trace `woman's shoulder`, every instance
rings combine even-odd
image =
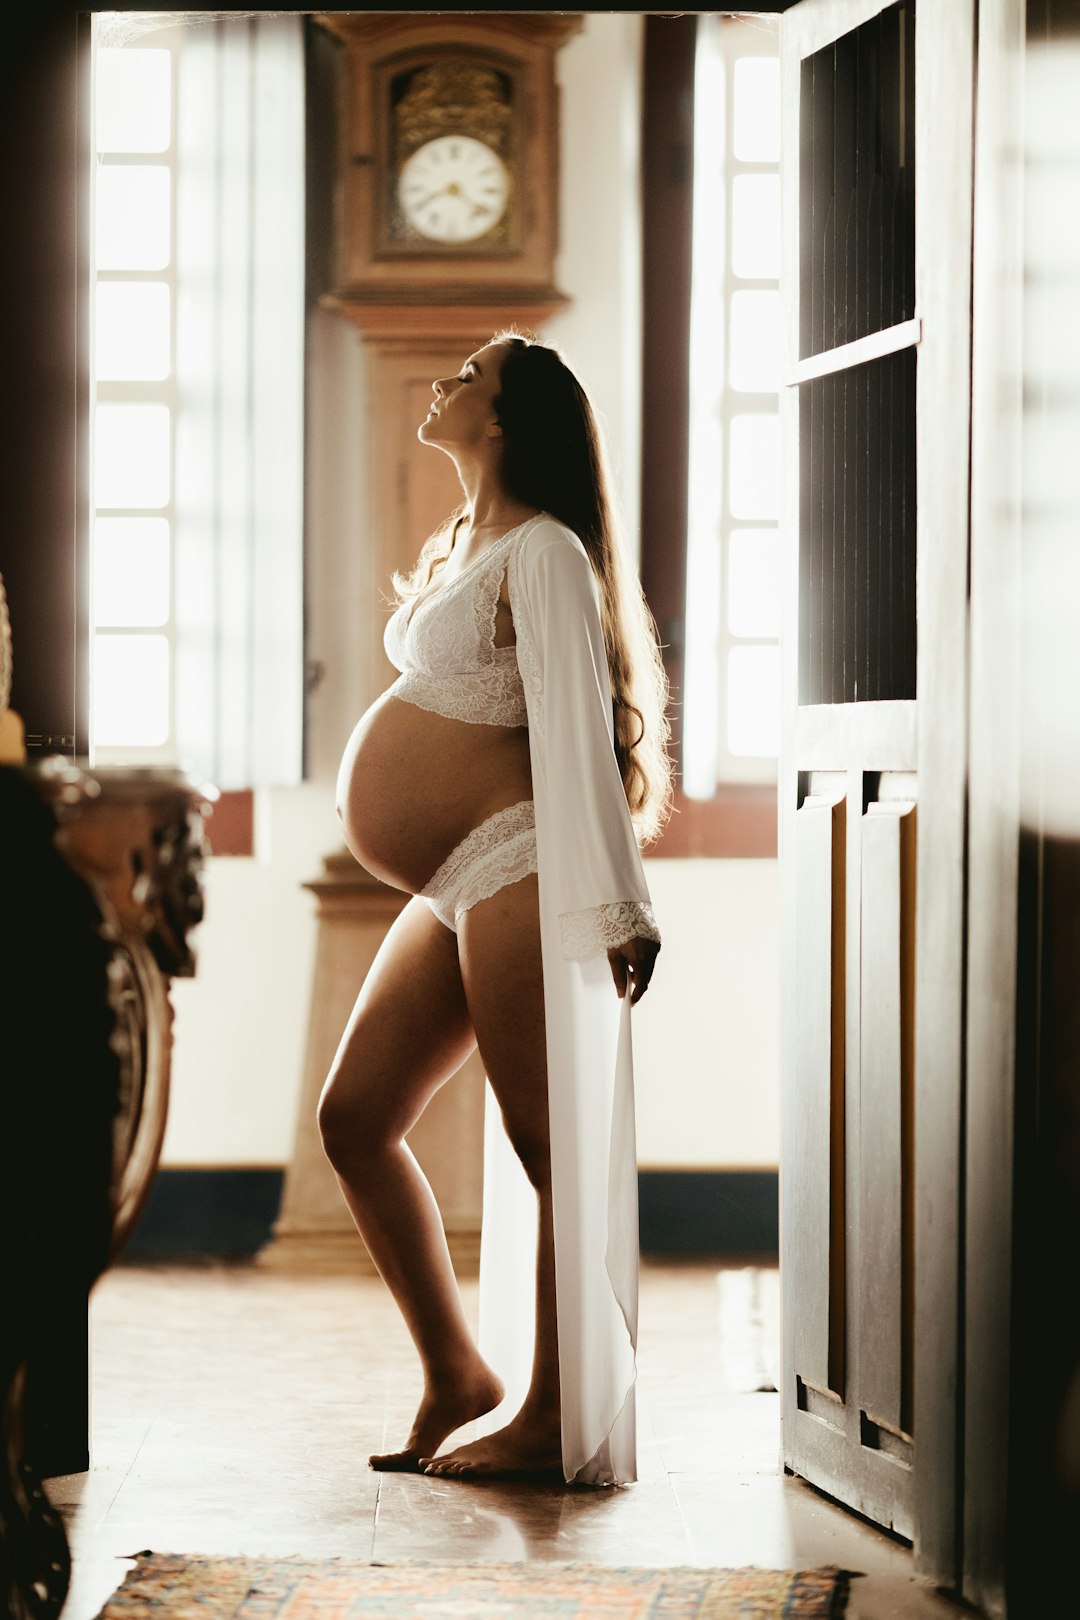
[[[533,523],[523,536],[512,571],[511,601],[517,595],[518,605],[544,613],[569,609],[572,604],[590,600],[595,606],[599,600],[599,586],[596,574],[582,541],[570,527],[546,512]]]
[[[520,552],[527,569],[552,565],[574,567],[573,558],[588,564],[588,556],[580,539],[572,529],[560,520],[545,511],[531,522],[522,536]]]

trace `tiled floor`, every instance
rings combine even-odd
[[[865,1573],[852,1584],[851,1620],[928,1620],[962,1613],[912,1575],[910,1551],[781,1472],[778,1453],[778,1396],[754,1390],[776,1378],[777,1278],[771,1271],[652,1265],[643,1271],[639,1389],[640,1483],[616,1492],[572,1492],[499,1484],[480,1487],[413,1476],[375,1475],[366,1456],[404,1438],[418,1390],[416,1359],[388,1295],[378,1280],[285,1277],[248,1267],[116,1269],[105,1276],[93,1294],[93,1468],[89,1474],[49,1481],[49,1495],[63,1509],[75,1557],[75,1576],[63,1620],[90,1620],[129,1567],[123,1557],[140,1550],[321,1555],[385,1560],[574,1560],[594,1563],[807,1566],[831,1562]]]

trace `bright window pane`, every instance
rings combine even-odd
[[[771,174],[759,175],[737,175],[733,181],[732,204],[732,268],[735,275],[748,278],[779,280],[780,269],[780,184],[778,175]]]
[[[95,503],[100,508],[144,507],[153,509],[166,506],[170,495],[170,424],[168,407],[157,404],[99,404],[95,417]]]
[[[777,530],[761,529],[757,530],[734,530],[730,533],[727,608],[728,628],[733,635],[751,637],[779,637],[780,620],[779,536]]]
[[[734,417],[730,424],[729,506],[735,518],[775,519],[779,517],[780,495],[779,427],[777,416],[772,414],[747,414]]]
[[[699,475],[690,490],[690,532],[688,536],[683,727],[683,789],[692,798],[711,798],[717,777],[717,749],[721,742],[720,675],[721,549],[715,521],[720,499],[712,484],[719,484],[720,460],[713,447],[711,465],[705,461],[700,448],[694,462]]]
[[[167,622],[169,607],[169,524],[164,518],[132,517],[98,517],[94,532],[94,591],[95,623],[99,626],[157,626]]]
[[[97,50],[95,92],[97,132],[97,151],[102,152],[163,152],[169,147],[171,114],[170,52],[162,49],[126,49],[102,47]]]
[[[157,746],[168,739],[168,642],[164,635],[122,635],[98,634],[95,638],[93,701],[93,730],[95,743],[104,746]]]
[[[780,162],[780,96],[779,63],[776,58],[747,57],[737,59],[734,65],[734,123],[733,136],[735,157],[741,161]]]
[[[730,366],[729,381],[734,390],[745,392],[772,392],[780,387],[781,309],[779,292],[744,290],[733,293],[731,304]]]
[[[161,270],[168,266],[170,255],[170,169],[159,165],[106,165],[99,166],[96,172],[96,251],[98,268],[112,270]]]
[[[740,646],[730,649],[728,657],[728,746],[732,755],[748,757],[775,757],[779,751],[780,684],[779,649],[775,646]]]
[[[164,283],[118,282],[99,282],[96,291],[96,326],[95,330],[96,374],[99,380],[162,380],[168,377],[170,369],[169,288]]]

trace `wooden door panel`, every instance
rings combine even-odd
[[[861,1323],[859,1397],[861,1424],[910,1439],[911,1417],[912,1132],[914,983],[913,925],[915,854],[915,809],[912,802],[871,801],[863,816],[861,847],[860,1095],[858,1316]]]
[[[798,954],[804,967],[797,980],[794,1021],[800,1109],[794,1124],[792,1222],[796,1267],[808,1284],[795,1326],[796,1372],[803,1386],[842,1397],[844,1384],[844,1160],[843,1149],[845,1034],[846,799],[842,789],[831,797],[822,792],[808,795],[796,815],[796,929]]]
[[[910,1213],[910,1160],[902,1162],[901,1121],[910,1114],[913,977],[915,782],[910,754],[893,742],[898,771],[863,770],[863,752],[879,758],[884,739],[849,746],[850,769],[803,774],[809,791],[789,819],[793,899],[790,1041],[785,1080],[785,1147],[782,1171],[782,1261],[788,1315],[783,1419],[785,1464],[857,1510],[905,1536],[913,1535],[913,1440],[901,1422],[910,1420],[910,1230],[903,1236],[904,1212]],[[885,1032],[864,1076],[861,1057]]]

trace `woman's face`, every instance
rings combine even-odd
[[[436,380],[433,385],[435,399],[417,433],[421,440],[448,450],[484,451],[502,436],[493,404],[499,393],[501,365],[507,351],[507,344],[488,344],[468,357],[456,376]]]

